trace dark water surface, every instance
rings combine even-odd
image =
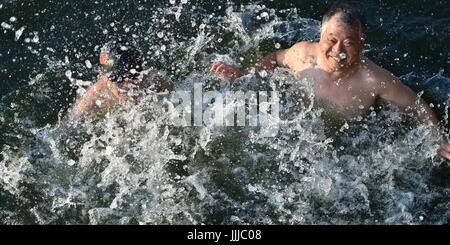
[[[17,1],[0,1],[0,223],[9,224],[113,223],[184,224],[210,223],[215,224],[443,224],[450,219],[449,177],[445,162],[434,155],[440,140],[437,133],[427,126],[415,124],[398,113],[395,108],[386,108],[358,123],[347,125],[334,135],[329,133],[319,111],[302,106],[289,116],[277,137],[265,140],[249,129],[167,128],[161,106],[148,98],[100,121],[72,121],[66,116],[77,96],[89,82],[95,80],[99,48],[107,41],[120,38],[131,41],[141,48],[151,62],[179,87],[188,88],[195,80],[206,84],[217,81],[206,71],[213,62],[224,61],[243,67],[268,52],[287,47],[300,40],[317,40],[320,18],[335,1],[131,1]],[[400,78],[430,103],[448,129],[448,107],[450,100],[449,60],[450,40],[450,6],[447,1],[345,1],[365,11],[368,19],[367,41],[365,55]],[[277,70],[263,81],[290,84],[294,78],[282,70]]]

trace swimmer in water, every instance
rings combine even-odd
[[[82,116],[94,113],[99,114],[111,109],[116,105],[123,103],[130,100],[135,100],[148,89],[157,92],[170,91],[174,90],[173,85],[157,76],[153,76],[153,79],[149,79],[149,69],[144,70],[144,61],[141,52],[135,47],[131,45],[112,41],[102,47],[99,59],[100,68],[98,81],[93,85],[89,87],[84,95],[76,101],[73,112],[76,116]]]
[[[301,79],[307,79],[313,82],[314,93],[316,98],[329,104],[329,108],[348,118],[367,115],[370,108],[380,99],[398,106],[402,112],[412,115],[420,122],[438,124],[438,119],[432,110],[423,99],[417,97],[415,93],[390,72],[384,69],[362,55],[365,39],[365,33],[366,21],[364,15],[357,10],[345,4],[333,6],[323,17],[319,42],[300,42],[287,49],[281,50],[268,54],[251,67],[244,70],[239,70],[227,64],[219,63],[213,65],[210,71],[233,82],[237,78],[255,71],[273,69],[278,66],[287,68]],[[439,150],[440,155],[446,159],[450,160],[450,145],[444,143]]]

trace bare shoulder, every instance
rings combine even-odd
[[[295,44],[288,49],[285,50],[284,57],[284,61],[283,63],[288,67],[292,69],[304,63],[307,63],[311,61],[310,57],[315,57],[317,52],[318,45],[317,43],[302,41],[304,42],[299,42]]]
[[[101,91],[108,87],[109,87],[110,83],[107,79],[101,79],[97,81],[92,87],[97,91]]]
[[[298,56],[305,57],[312,54],[317,49],[318,43],[304,41],[294,44],[289,50],[289,52]]]
[[[364,79],[368,82],[369,85],[380,87],[384,87],[387,85],[391,85],[389,84],[400,82],[399,80],[394,74],[387,70],[376,64],[372,61],[366,58],[364,58],[361,63],[362,73],[363,76],[367,78],[368,79]]]

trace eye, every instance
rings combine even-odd
[[[353,46],[355,44],[351,41],[344,41],[344,46],[349,47]]]
[[[328,39],[329,42],[334,44],[338,42],[337,41],[336,39]]]

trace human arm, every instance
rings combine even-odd
[[[439,122],[438,118],[432,110],[422,98],[416,96],[416,94],[409,88],[405,85],[397,78],[392,75],[385,77],[389,79],[387,79],[380,93],[380,97],[396,105],[404,112],[410,114],[416,118],[419,122],[424,123],[431,122],[437,126]],[[448,160],[450,160],[450,145],[446,143],[443,143],[438,151],[439,155]]]
[[[392,103],[399,107],[402,112],[410,115],[417,119],[419,122],[424,123],[431,121],[435,126],[439,121],[435,114],[432,110],[423,99],[417,96],[410,88],[405,85],[397,78],[391,74],[386,71],[383,71],[384,74],[379,78],[381,87],[379,95],[381,99],[383,99]]]
[[[111,90],[112,82],[107,79],[101,79],[96,84],[89,87],[84,95],[78,99],[74,106],[73,113],[77,116],[82,116],[86,114],[91,112],[101,106],[104,107],[108,107],[112,105],[115,101],[120,100],[120,96],[116,90]]]
[[[265,56],[259,60],[249,68],[243,70],[239,70],[234,67],[224,63],[216,63],[210,68],[210,72],[214,73],[220,76],[230,80],[232,83],[236,79],[240,77],[248,74],[253,71],[272,70],[279,66],[282,67],[289,67],[289,64],[287,63],[287,59],[292,50],[295,46],[295,45],[289,49],[285,49],[270,53]]]

